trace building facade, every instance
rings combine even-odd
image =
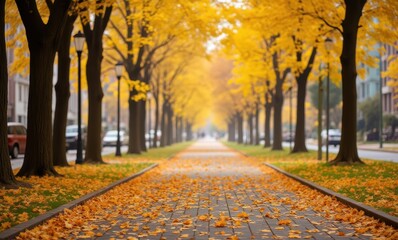
[[[383,77],[382,80],[382,92],[383,110],[383,114],[390,114],[394,115],[398,117],[398,96],[397,89],[393,88],[388,83],[394,80],[388,77]],[[382,63],[381,65],[382,71],[386,71],[392,59],[398,57],[398,51],[394,46],[386,44],[384,44],[385,53],[383,54],[382,59]]]

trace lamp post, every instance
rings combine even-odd
[[[76,159],[75,163],[78,164],[82,164],[83,162],[82,144],[81,127],[81,57],[84,45],[85,39],[85,38],[84,34],[80,31],[78,33],[74,35],[74,43],[75,47],[78,57],[78,131],[77,148]]]
[[[148,108],[148,115],[147,113],[148,119],[148,128],[149,144],[149,148],[153,147],[152,146],[151,131],[151,100],[152,96],[151,92],[147,92]]]
[[[318,153],[317,158],[318,160],[322,160],[322,121],[323,103],[323,79],[322,81],[323,76],[320,74],[318,81],[318,130],[317,134],[318,138]],[[322,67],[322,65],[321,64],[320,67],[320,71]]]
[[[330,81],[330,63],[329,59],[330,55],[330,51],[332,47],[333,43],[333,40],[329,38],[326,38],[325,43],[325,48],[327,51],[327,56],[328,60],[327,61],[327,70],[328,68],[327,76],[326,95],[326,162],[328,162],[329,158],[329,137],[330,117],[330,103],[329,99]]]
[[[117,79],[118,86],[117,84],[117,136],[116,151],[115,156],[121,156],[121,152],[120,133],[120,80],[122,75],[123,69],[123,64],[122,62],[118,62],[115,66],[115,70]]]
[[[382,49],[382,43],[378,43],[380,44],[379,49],[379,74],[380,78],[379,95],[379,137],[379,148],[382,149],[383,147],[383,95],[382,90],[383,86],[382,67],[382,52],[381,47]]]

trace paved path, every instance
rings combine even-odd
[[[217,141],[199,141],[172,160],[164,163],[158,168],[76,208],[21,236],[27,239],[40,235],[47,234],[61,238],[81,239],[85,238],[106,239],[285,239],[294,238],[325,239],[369,239],[373,236],[367,230],[380,224],[355,210],[348,208],[332,199],[307,188],[257,163],[252,163],[235,152],[228,149]],[[345,219],[349,223],[344,223],[332,219]],[[379,231],[385,231],[381,227]]]

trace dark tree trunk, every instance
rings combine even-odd
[[[140,106],[139,102],[132,100],[132,97],[135,96],[135,92],[130,92],[129,109],[130,116],[129,117],[129,140],[128,153],[135,154],[140,154],[141,152],[141,143],[140,133],[137,127],[137,126],[141,126],[140,123],[140,118],[139,114],[140,110]]]
[[[140,113],[139,115],[140,119],[140,126],[137,130],[139,131],[140,136],[140,150],[145,152],[147,151],[145,134],[146,130],[146,101],[142,100],[143,101],[139,101]],[[148,133],[149,135],[149,132]]]
[[[317,50],[315,46],[312,50],[310,58],[309,58],[307,66],[302,73],[300,73],[296,80],[298,87],[297,103],[296,125],[295,131],[294,146],[292,150],[292,153],[304,152],[308,152],[305,141],[306,140],[305,129],[306,125],[305,124],[305,103],[306,97],[307,83],[308,77],[312,69],[316,54]],[[300,50],[297,54],[297,61],[300,62],[302,57],[302,53]]]
[[[54,60],[60,37],[66,20],[69,7],[71,1],[63,1],[57,0],[53,3],[48,22],[45,25],[42,20],[35,1],[18,0],[16,1],[26,32],[30,53],[30,79],[29,90],[28,113],[28,123],[27,142],[24,162],[17,176],[24,176],[28,177],[34,175],[38,176],[51,175],[58,175],[53,166],[52,145],[52,111],[51,107],[52,99],[52,87],[53,68]]]
[[[254,144],[257,145],[259,145],[260,141],[260,137],[259,120],[259,111],[260,113],[259,105],[260,104],[256,103],[255,120],[255,140]]]
[[[236,141],[240,144],[244,143],[243,142],[243,117],[241,113],[237,113],[236,117],[237,119],[238,136],[238,141]]]
[[[179,118],[177,115],[175,118],[175,136],[174,134],[175,143],[178,143],[179,141],[179,131],[178,133],[179,129]]]
[[[159,103],[158,99],[155,98],[155,117],[154,134],[152,146],[153,148],[157,148],[158,137],[157,133],[159,129]]]
[[[342,122],[342,132],[340,148],[336,158],[330,164],[344,164],[363,163],[358,156],[356,136],[357,122],[357,103],[356,80],[357,73],[356,68],[356,53],[358,26],[366,0],[345,0],[346,10],[344,19],[342,23],[343,45],[342,52],[340,58],[342,69],[342,83],[343,99]]]
[[[277,86],[276,89],[275,93],[273,97],[273,102],[274,110],[273,121],[274,125],[273,138],[272,150],[283,150],[282,143],[282,111],[284,98],[283,100],[283,94],[281,86]]]
[[[273,105],[270,99],[269,93],[267,93],[268,98],[267,99],[265,105],[265,117],[264,142],[264,148],[271,147],[271,142],[270,125],[271,121],[272,107]]]
[[[58,78],[57,82],[55,86],[56,98],[56,104],[54,113],[53,130],[53,162],[54,166],[69,166],[66,156],[66,145],[65,132],[67,124],[68,104],[70,93],[69,73],[70,71],[70,41],[74,23],[77,17],[76,13],[75,15],[68,16],[65,26],[64,30],[61,36],[61,43],[58,48]]]
[[[174,138],[173,117],[173,112],[172,108],[170,104],[168,104],[167,109],[168,109],[167,112],[167,146],[173,145],[174,141],[173,137]]]
[[[187,141],[191,141],[193,138],[192,128],[192,124],[191,123],[187,121],[186,124],[187,140]]]
[[[275,92],[272,97],[273,106],[274,110],[274,115],[273,121],[274,125],[273,138],[272,150],[283,150],[282,143],[282,111],[284,98],[283,91],[282,87],[287,75],[290,71],[290,69],[285,69],[282,76],[281,75],[279,63],[279,59],[278,53],[274,53],[272,57],[273,65],[276,78]]]
[[[231,122],[231,141],[234,142],[236,141],[236,118],[234,117],[232,117]]]
[[[162,105],[161,123],[161,133],[160,146],[162,147],[166,146],[167,133],[166,128],[166,116],[167,106],[166,108],[167,103],[164,101]]]
[[[264,147],[266,148],[271,147],[271,121],[272,103],[272,96],[270,92],[268,90],[265,94],[265,100],[264,109],[265,114],[264,119],[265,117],[264,126]]]
[[[102,106],[103,92],[101,82],[101,65],[103,57],[103,35],[109,20],[112,10],[112,4],[106,7],[101,3],[97,2],[95,18],[91,30],[90,21],[82,21],[83,27],[88,49],[88,56],[86,64],[86,72],[88,91],[88,115],[87,138],[85,157],[84,162],[87,163],[103,163],[101,152],[102,148]]]
[[[254,131],[253,126],[253,114],[250,113],[248,116],[248,120],[249,132],[249,144],[252,145],[254,144],[254,134],[253,129]]]
[[[6,49],[5,38],[5,0],[0,0],[0,189],[3,187],[10,188],[14,188],[18,187],[16,178],[13,173],[12,168],[10,161],[10,155],[8,150],[7,129],[7,105],[8,84],[7,61]]]

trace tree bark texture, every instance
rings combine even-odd
[[[101,81],[101,65],[103,57],[103,35],[109,20],[112,10],[112,5],[105,7],[101,3],[97,3],[97,11],[101,11],[101,13],[96,13],[91,29],[90,21],[87,22],[83,21],[83,27],[88,49],[88,56],[86,64],[86,74],[88,90],[88,115],[87,138],[85,157],[83,162],[90,163],[103,163],[101,152],[102,150],[102,100],[104,95],[103,93]]]
[[[30,77],[28,107],[27,141],[24,162],[17,176],[24,176],[28,177],[34,175],[38,176],[51,175],[59,175],[55,170],[53,166],[52,137],[52,111],[51,107],[52,99],[52,87],[53,68],[56,51],[58,48],[59,40],[66,22],[68,9],[71,1],[64,1],[56,0],[53,4],[47,24],[43,22],[34,0],[27,1],[21,0],[17,0],[16,3],[25,27],[30,53]]]
[[[17,181],[13,173],[11,164],[10,159],[10,155],[8,149],[7,130],[7,126],[8,88],[7,58],[6,52],[5,35],[5,0],[0,0],[0,188],[4,187],[9,188],[13,188],[17,187]]]
[[[253,123],[253,114],[250,113],[248,116],[248,120],[249,132],[249,144],[252,145],[254,144],[254,134],[253,130],[254,132]]]
[[[356,80],[357,73],[356,68],[356,57],[357,35],[359,26],[359,22],[362,15],[363,8],[366,3],[366,0],[345,0],[346,10],[344,19],[342,23],[343,45],[342,52],[340,58],[342,69],[342,84],[343,98],[342,121],[342,131],[340,147],[339,151],[335,159],[330,164],[344,164],[363,163],[360,159],[358,155],[356,133],[357,125],[357,103]]]
[[[305,104],[307,88],[308,77],[312,69],[313,63],[314,62],[317,50],[316,47],[313,47],[311,54],[306,67],[303,72],[300,73],[296,79],[297,84],[298,88],[297,93],[296,119],[296,126],[295,131],[294,146],[291,153],[308,152],[305,141],[306,140],[305,127],[306,127],[305,122]],[[296,60],[301,61],[302,52],[301,51],[297,53],[298,56]]]
[[[167,141],[167,146],[169,146],[173,144],[175,140],[174,137],[174,133],[173,120],[174,114],[172,108],[170,104],[168,104],[166,114],[167,112],[167,136],[166,143]]]
[[[130,92],[129,107],[129,140],[128,153],[135,154],[140,154],[141,152],[141,146],[140,142],[141,142],[140,134],[138,130],[137,126],[141,126],[140,123],[140,115],[139,117],[140,110],[140,106],[139,102],[133,100],[132,98],[135,94],[135,92]]]
[[[193,140],[192,125],[189,121],[187,121],[185,126],[186,126],[187,137],[187,141],[189,141]]]
[[[159,100],[157,98],[153,98],[155,99],[155,117],[154,130],[154,134],[152,146],[153,148],[157,148],[158,140],[158,135],[157,133],[159,129]]]
[[[68,16],[65,26],[64,30],[61,36],[61,43],[58,48],[58,77],[57,82],[55,86],[56,98],[56,104],[54,113],[53,130],[53,162],[54,166],[69,166],[66,156],[66,145],[65,132],[67,124],[68,104],[69,99],[70,95],[70,85],[69,81],[70,71],[70,41],[74,23],[77,17],[76,13],[75,15]]]
[[[283,90],[282,87],[285,79],[288,72],[289,71],[285,70],[282,77],[281,75],[278,60],[278,53],[274,53],[272,57],[273,59],[273,65],[276,78],[275,92],[272,97],[273,97],[272,101],[274,110],[273,121],[274,126],[272,150],[283,150],[282,143],[282,111],[284,98],[283,94]]]
[[[271,121],[272,107],[273,105],[270,99],[272,97],[268,97],[266,102],[265,105],[265,110],[264,135],[264,148],[271,147],[271,130],[270,125]],[[269,94],[268,92],[267,94]]]
[[[167,133],[166,128],[166,121],[167,121],[166,117],[166,113],[167,109],[166,108],[166,104],[165,99],[162,105],[161,123],[161,133],[160,146],[162,147],[166,146],[166,138]]]
[[[147,151],[145,134],[146,132],[146,101],[144,100],[138,102],[139,104],[140,115],[139,113],[140,121],[139,119],[140,123],[139,128],[135,129],[139,131],[140,136],[140,151],[144,151],[145,152]],[[148,133],[149,135],[149,132]]]

